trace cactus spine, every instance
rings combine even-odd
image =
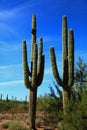
[[[55,79],[57,83],[61,86],[62,86],[63,90],[63,108],[65,109],[67,105],[67,101],[70,99],[71,87],[73,86],[74,82],[74,39],[73,30],[71,29],[68,30],[67,27],[67,17],[65,16],[63,16],[62,21],[62,79],[60,78],[57,66],[55,52],[53,47],[50,48],[50,55],[51,59],[52,71]]]
[[[36,40],[36,16],[34,15],[32,15],[32,45],[31,60],[31,70],[28,66],[27,54],[27,50],[26,41],[23,41],[23,63],[24,77],[24,81],[25,85],[29,90],[30,88],[30,96],[29,100],[30,98],[29,105],[29,117],[30,129],[35,130],[36,130],[35,126],[36,110],[36,105],[37,95],[37,91],[38,85],[39,87],[41,83],[42,83],[44,71],[44,62],[43,47],[43,40],[41,37],[40,40],[39,48],[37,47]]]

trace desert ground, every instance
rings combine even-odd
[[[25,113],[20,114],[16,114],[12,113],[14,114],[4,113],[0,113],[0,130],[8,130],[8,125],[6,128],[6,123],[9,122],[21,122],[22,125],[28,128],[29,127],[29,123],[28,118],[29,115]],[[57,130],[57,128],[55,128],[50,124],[49,126],[45,126],[42,124],[41,123],[41,122],[40,123],[41,120],[40,118],[40,121],[37,121],[36,122],[36,126],[37,130]]]

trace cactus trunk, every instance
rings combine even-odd
[[[71,97],[71,88],[66,87],[69,89],[67,89],[63,88],[62,90],[62,94],[63,106],[64,114],[67,108],[68,103]]]
[[[30,99],[29,104],[29,121],[30,129],[32,130],[36,130],[35,126],[36,112],[36,107],[37,93],[37,88],[36,88],[32,91],[31,89],[29,99]]]
[[[38,86],[40,86],[42,82],[44,73],[44,62],[43,47],[43,40],[41,37],[40,40],[39,50],[36,43],[36,16],[34,15],[32,15],[32,41],[31,56],[31,70],[28,65],[27,54],[27,50],[26,41],[23,41],[23,63],[24,77],[24,81],[26,88],[30,89],[29,107],[29,122],[30,130],[36,130],[35,126],[36,112],[36,106],[37,94],[37,90]]]

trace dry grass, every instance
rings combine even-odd
[[[4,114],[0,113],[0,130],[8,130],[9,124],[9,122],[19,121],[23,126],[28,128],[29,126],[29,122],[28,121],[29,115],[25,113],[19,114],[14,114],[2,113]],[[54,129],[53,127],[47,126],[43,126],[45,125],[41,126],[41,125],[38,121],[37,126],[37,130],[57,130],[56,128]],[[38,113],[39,117],[38,120],[40,117],[40,122],[41,120],[42,114]]]

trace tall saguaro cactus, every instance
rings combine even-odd
[[[42,83],[44,71],[44,62],[43,47],[43,40],[41,37],[40,40],[39,48],[37,47],[36,40],[36,16],[34,15],[32,15],[32,45],[31,60],[31,68],[29,68],[28,63],[27,56],[27,52],[26,41],[23,41],[23,63],[24,77],[24,81],[25,85],[29,90],[30,88],[30,95],[29,100],[30,98],[29,105],[29,119],[30,129],[35,130],[36,130],[35,126],[36,110],[36,105],[37,95],[37,91],[38,85],[39,87],[41,83]]]
[[[67,17],[65,16],[63,16],[62,21],[62,80],[59,74],[57,66],[55,53],[54,48],[55,47],[51,47],[50,50],[51,63],[52,67],[53,74],[56,81],[63,89],[63,106],[64,110],[66,108],[68,99],[70,99],[71,91],[71,87],[73,86],[74,82],[74,39],[73,30],[71,29],[68,30],[67,27]]]

